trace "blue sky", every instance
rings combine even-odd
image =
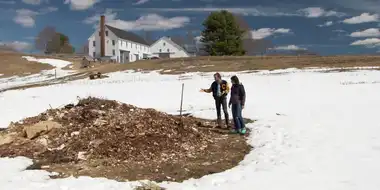
[[[107,23],[116,27],[141,34],[142,31],[150,31],[157,37],[161,36],[184,35],[186,31],[192,30],[198,34],[202,29],[201,23],[211,11],[225,9],[242,16],[252,29],[252,38],[271,40],[278,50],[305,49],[325,55],[346,54],[370,54],[380,51],[380,0],[257,0],[253,1],[241,0],[0,0],[0,43],[7,44],[24,51],[32,51],[34,38],[40,30],[47,26],[54,26],[56,30],[69,36],[72,44],[76,47],[82,47],[86,42],[88,37],[92,34],[101,14],[106,16]]]

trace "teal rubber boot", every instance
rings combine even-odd
[[[246,129],[244,128],[240,130],[239,133],[244,135],[245,133],[246,135]]]

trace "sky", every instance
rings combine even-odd
[[[257,0],[253,1],[243,0],[0,0],[0,43],[9,45],[21,51],[33,51],[34,45],[34,39],[43,28],[49,26],[55,27],[57,31],[69,36],[71,44],[78,48],[83,46],[94,31],[94,27],[98,24],[100,15],[105,15],[107,24],[125,30],[141,34],[145,31],[150,31],[155,37],[179,35],[183,35],[190,30],[199,35],[203,28],[202,23],[211,11],[226,10],[242,16],[251,28],[252,38],[270,40],[277,50],[291,50],[304,49],[324,55],[353,54],[371,54],[380,52],[380,0]]]

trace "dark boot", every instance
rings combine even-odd
[[[229,123],[229,119],[225,119],[226,128],[229,128],[230,127]]]
[[[221,118],[218,118],[217,121],[217,125],[218,127],[222,127],[222,123]]]

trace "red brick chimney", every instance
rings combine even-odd
[[[105,17],[103,14],[100,18],[100,49],[101,57],[104,57],[105,55]]]

